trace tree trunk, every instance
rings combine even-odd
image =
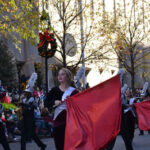
[[[131,87],[133,96],[135,96],[135,73],[133,73],[135,72],[131,73]]]
[[[131,62],[131,86],[133,97],[135,94],[135,74],[134,61],[132,56],[131,59],[132,57]]]
[[[65,50],[66,46],[64,45],[66,45],[65,41],[66,37],[66,24],[65,19],[63,21],[63,43],[62,47],[63,53],[63,66],[65,69],[67,65],[66,64],[66,48]],[[65,2],[63,2],[63,17],[64,19],[65,17]]]

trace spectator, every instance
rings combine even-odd
[[[4,98],[6,96],[6,92],[3,86],[2,87],[1,79],[0,81],[0,99],[1,101],[3,97]]]
[[[0,118],[1,116],[0,121],[0,142],[2,145],[4,149],[5,150],[10,150],[10,149],[6,136],[5,131],[5,127],[3,123],[2,117],[3,107],[4,106],[0,105]]]
[[[34,92],[34,94],[35,98],[40,99],[40,98],[42,95],[42,94],[40,90],[38,86]]]
[[[41,116],[42,118],[45,122],[45,127],[46,127],[48,131],[47,134],[50,134],[50,136],[53,136],[53,117],[52,113],[49,112],[47,108],[43,108],[42,111]]]
[[[45,123],[43,119],[42,121],[41,114],[39,107],[37,107],[34,111],[35,120],[35,124],[37,128],[37,134],[40,135],[42,134],[41,130],[45,128]]]
[[[15,142],[17,139],[15,135],[17,131],[17,134],[19,132],[20,133],[17,126],[18,120],[18,118],[14,110],[15,109],[10,110],[10,114],[8,118],[7,119],[6,125],[8,130],[8,134],[13,137],[12,138]]]

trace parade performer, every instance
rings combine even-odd
[[[124,84],[121,89],[121,93],[122,107],[122,113],[121,124],[121,128],[120,133],[125,143],[126,150],[133,150],[132,142],[133,140],[134,134],[135,118],[132,113],[131,111],[127,111],[129,106],[128,103],[125,93],[127,89],[127,85],[125,84]],[[123,82],[123,77],[125,73],[126,72],[122,69],[119,70],[120,78],[120,82],[123,83],[122,80]],[[116,139],[108,145],[107,150],[112,150],[114,146]]]
[[[113,140],[118,134],[120,130],[121,120],[121,86],[120,82],[119,75],[117,75],[112,78],[105,81],[91,88],[85,90],[75,95],[70,97],[66,100],[67,108],[67,115],[65,133],[65,141],[64,150],[99,150],[97,149],[103,150],[107,150],[105,149],[109,142]]]
[[[29,80],[28,84],[24,92],[24,98],[22,99],[22,103],[20,104],[22,107],[22,113],[23,117],[22,122],[21,141],[21,150],[26,150],[26,143],[29,139],[30,141],[33,137],[33,139],[36,143],[41,149],[41,150],[45,150],[46,146],[39,138],[36,133],[35,120],[34,113],[34,109],[38,108],[37,107],[37,103],[34,97],[33,96],[34,88],[34,84],[37,78],[37,74],[35,73],[33,73]]]
[[[136,107],[136,103],[139,103],[139,104],[137,104],[137,105],[142,104],[138,102],[146,101],[150,99],[150,93],[149,93],[149,83],[147,82],[144,83],[142,91],[141,90],[140,97],[137,98],[135,98],[134,103]],[[139,135],[144,135],[144,130],[139,129],[140,131]],[[150,133],[150,131],[147,132]],[[138,118],[138,115],[137,118]],[[142,103],[143,104],[143,103]]]
[[[149,131],[150,129],[150,110],[149,112],[150,108],[150,99],[148,99],[148,100],[136,103],[133,104],[135,107],[137,115],[138,121],[138,125],[139,129],[145,131]]]
[[[4,149],[5,150],[10,150],[10,149],[5,133],[5,127],[2,120],[0,118],[0,142],[2,145]],[[0,117],[2,115],[3,109],[3,107],[0,103]]]
[[[63,150],[64,148],[65,129],[66,123],[66,102],[62,102],[69,96],[70,96],[74,95],[79,92],[75,89],[75,88],[71,86],[72,80],[72,75],[70,71],[71,70],[65,69],[67,68],[63,68],[59,70],[58,76],[58,80],[60,84],[60,85],[53,88],[52,88],[48,94],[47,99],[45,102],[45,106],[50,109],[53,105],[55,107],[54,116],[54,130],[53,132],[54,140],[56,147],[57,150]]]
[[[75,85],[78,90],[82,90],[81,83],[80,81],[83,76],[84,72],[84,67],[82,65],[82,68],[81,66],[77,72],[76,76],[75,77]]]
[[[143,88],[141,92],[141,96],[140,94],[141,98],[143,98],[143,100],[147,100],[145,99],[150,96],[148,91],[149,83],[147,82],[145,82],[143,86]]]

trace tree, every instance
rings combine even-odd
[[[103,22],[103,26],[105,27],[102,34],[108,39],[109,44],[110,44],[108,48],[113,50],[117,56],[121,67],[125,68],[127,72],[131,75],[131,87],[133,91],[134,94],[135,92],[135,76],[138,71],[149,61],[145,59],[150,55],[149,47],[144,45],[149,42],[150,37],[149,35],[150,31],[149,20],[148,15],[149,17],[150,2],[148,1],[144,1],[136,0],[136,2],[130,2],[130,4],[126,4],[126,8],[128,9],[128,15],[123,14],[126,12],[122,8],[121,4],[117,4],[117,9],[115,13],[116,17],[115,22],[114,20],[114,16],[112,13],[106,12],[107,16]]]
[[[14,43],[18,45],[15,46],[18,46],[21,42],[20,38],[21,39],[22,38],[27,40],[27,39],[31,42],[35,44],[37,41],[37,33],[40,22],[39,21],[39,11],[38,7],[39,5],[39,1],[37,0],[8,0],[6,1],[0,0],[0,33],[6,37],[11,37],[14,39]],[[18,38],[16,37],[19,36]]]
[[[98,37],[95,33],[94,14],[93,16],[94,10],[92,6],[93,6],[93,1],[88,2],[85,0],[82,1],[82,9],[81,6],[81,1],[71,0],[50,0],[49,3],[49,11],[50,19],[51,23],[50,23],[57,38],[58,42],[58,48],[56,58],[64,67],[72,68],[72,69],[77,67],[82,61],[87,62],[88,62],[96,58],[99,59],[103,58],[104,53],[99,51],[105,44],[105,42],[104,42],[100,44],[98,43],[94,44],[93,40],[94,40]],[[69,38],[77,42],[72,45],[73,46],[67,47],[69,41],[67,37],[71,37]],[[83,61],[82,57],[84,52],[85,56]],[[81,24],[82,18],[83,20],[83,24]],[[81,38],[81,34],[83,35]],[[71,41],[69,44],[71,45]]]
[[[51,26],[50,30],[54,30],[60,47],[58,51],[61,56],[56,58],[62,63],[64,67],[69,66],[76,67],[82,60],[82,55],[85,50],[86,52],[84,61],[92,60],[96,57],[98,59],[103,57],[103,53],[99,52],[99,49],[101,49],[105,43],[101,44],[94,44],[91,41],[98,39],[95,33],[95,25],[94,20],[95,22],[94,13],[94,4],[93,0],[91,1],[82,0],[83,8],[79,7],[81,6],[80,1],[72,0],[14,0],[10,0],[6,1],[0,0],[0,33],[7,37],[11,36],[14,40],[17,48],[21,42],[21,38],[23,38],[33,43],[33,44],[37,44],[37,36],[38,31],[45,31],[45,23],[39,19],[42,17],[47,17],[46,9],[49,8],[50,16]],[[84,25],[83,23],[84,42],[82,42],[83,46],[81,51],[78,50],[76,55],[78,58],[77,60],[73,60],[67,55],[74,49],[81,49],[80,23],[81,17],[82,13],[83,19]],[[71,35],[76,40],[76,44],[72,47],[67,49],[66,46],[66,35]],[[61,30],[57,28],[61,26]]]
[[[1,40],[0,43],[0,61],[1,59],[0,64],[0,80],[1,80],[3,85],[11,86],[15,86],[17,82],[17,70],[15,60],[12,55],[10,51],[8,50],[7,43],[3,43],[5,42]]]

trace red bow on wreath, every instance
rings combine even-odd
[[[41,41],[38,47],[38,48],[42,47],[42,46],[45,42],[46,40],[47,42],[47,46],[48,48],[48,44],[52,41],[54,40],[50,37],[48,30],[47,30],[43,33],[45,34],[39,33],[40,41]]]

